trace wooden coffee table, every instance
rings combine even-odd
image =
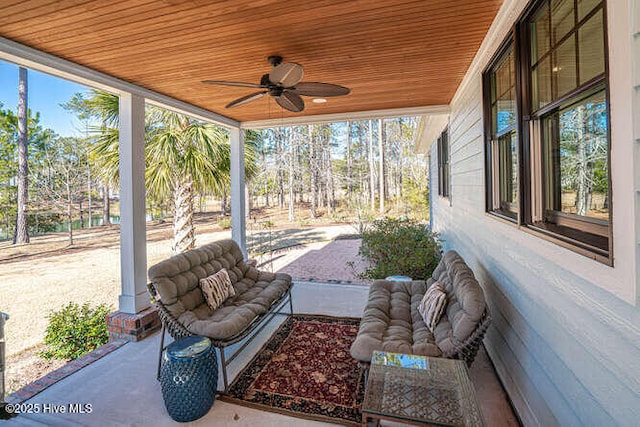
[[[460,426],[486,426],[479,408],[474,389],[469,377],[467,368],[464,361],[375,351],[371,362],[362,410],[362,425],[366,427],[368,419],[380,420],[384,419],[419,425]]]

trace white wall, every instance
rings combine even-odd
[[[640,65],[640,18],[631,23],[632,0],[609,0],[608,5],[611,110],[614,267],[610,267],[518,229],[512,224],[500,221],[486,214],[484,204],[484,160],[481,73],[526,5],[526,1],[506,0],[451,104],[450,128],[451,200],[437,197],[437,173],[432,173],[433,228],[442,235],[445,247],[456,249],[470,265],[483,285],[493,318],[493,323],[487,334],[485,345],[525,425],[562,426],[607,425],[637,425],[640,418],[640,306],[638,275],[640,252],[639,238],[640,188],[640,127],[637,113],[640,109],[640,71],[632,69],[631,52],[633,47],[636,66]],[[431,146],[431,168],[437,168],[437,151]]]
[[[637,119],[640,117],[640,2],[631,0],[631,29],[632,35],[631,52],[631,56],[633,63],[632,75],[633,93],[632,109],[633,125],[633,134],[634,138],[632,160],[635,171],[634,176],[635,219],[636,267],[636,305],[640,307],[640,225],[638,219],[640,216],[640,120]]]

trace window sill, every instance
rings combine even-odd
[[[553,243],[606,265],[613,267],[613,257],[609,252],[602,249],[560,234],[554,233],[553,231],[531,224],[524,224],[519,228],[528,233]]]
[[[485,212],[490,216],[499,220],[510,223],[516,226],[518,222],[517,217],[517,213],[508,211],[498,210],[493,210]]]

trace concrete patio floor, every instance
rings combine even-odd
[[[40,413],[24,414],[5,422],[7,426],[149,426],[155,427],[181,425],[170,418],[164,406],[159,383],[155,376],[160,334],[155,335],[140,342],[127,344],[68,377],[54,384],[39,394],[26,401],[24,408],[37,408]],[[368,286],[296,282],[292,293],[295,313],[319,314],[337,316],[360,317],[367,299]],[[482,350],[472,365],[470,372],[481,406],[482,411],[489,426],[517,426],[518,423],[485,352]],[[332,425],[249,408],[220,401],[216,401],[212,408],[202,419],[184,425],[203,426],[315,426]],[[275,318],[228,368],[231,379],[247,364],[287,316],[283,315]],[[44,413],[45,403],[49,408],[66,407],[70,404],[91,404],[91,413]],[[218,388],[222,388],[221,375]]]
[[[53,385],[25,402],[25,409],[37,409],[40,413],[22,414],[6,422],[6,426],[151,426],[155,427],[179,425],[170,418],[164,406],[159,382],[155,378],[158,346],[160,335],[156,334],[151,338],[135,343],[130,343]],[[301,313],[356,317],[361,315],[366,301],[368,288],[364,286],[337,284],[322,284],[310,282],[297,282],[293,289],[294,312]],[[485,353],[481,351],[470,370],[485,419],[490,426],[518,426],[517,422],[501,386]],[[202,426],[320,426],[329,424],[295,418],[236,405],[216,400],[210,411],[203,418],[185,425]],[[246,365],[285,318],[278,315],[228,368],[232,379]],[[75,404],[91,404],[91,413],[45,413],[44,408],[57,408]],[[222,388],[221,378],[218,387]]]

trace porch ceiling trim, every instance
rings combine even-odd
[[[255,129],[285,126],[301,125],[332,122],[357,121],[384,118],[416,116],[449,114],[450,109],[449,105],[437,105],[429,106],[391,109],[338,113],[310,116],[286,117],[279,119],[274,119],[242,122],[240,125],[242,129]]]
[[[427,154],[430,148],[448,124],[449,122],[449,114],[436,115],[422,116],[420,119],[414,152],[419,153]]]
[[[32,48],[2,37],[0,37],[0,59],[35,70],[95,88],[119,94],[128,93],[144,97],[147,103],[165,108],[226,127],[239,128],[240,123],[232,119],[176,99],[139,86],[98,71]]]

